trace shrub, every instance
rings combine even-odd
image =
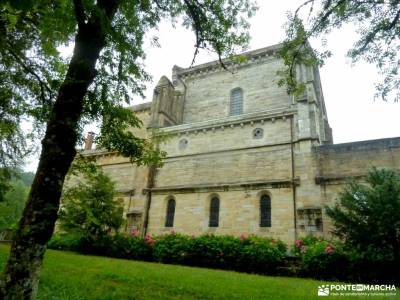
[[[151,260],[151,245],[149,245],[143,237],[127,236],[121,234],[117,234],[113,236],[106,236],[96,239],[89,239],[78,234],[70,234],[54,235],[48,244],[48,248],[58,250],[66,250],[75,251],[87,254],[98,255],[119,258],[141,260]]]
[[[357,252],[365,257],[369,257],[373,261],[392,261],[397,264],[397,268],[400,270],[400,176],[399,170],[379,169],[373,168],[369,172],[365,179],[365,184],[354,182],[349,183],[340,194],[338,201],[335,206],[326,208],[326,213],[332,220],[334,227],[333,233],[338,237],[344,240],[349,249],[357,249]]]
[[[242,243],[238,238],[231,236],[200,235],[202,236],[196,237],[191,239],[190,244],[189,255],[187,260],[188,264],[196,266],[204,266],[212,268],[231,269],[237,269],[238,260],[239,260],[242,249]]]
[[[334,243],[323,240],[316,240],[315,242],[302,247],[302,264],[301,271],[304,275],[319,279],[332,280],[345,280],[346,278],[345,270],[349,268],[349,261],[340,243]]]
[[[57,234],[53,235],[50,241],[48,242],[47,247],[50,249],[60,250],[79,251],[82,247],[82,236],[76,233],[70,233],[66,234]]]
[[[177,264],[242,271],[254,273],[275,274],[278,267],[285,255],[286,247],[284,243],[278,240],[253,236],[240,238],[227,235],[222,236],[208,235],[202,235],[198,237],[192,237],[181,234],[174,233],[155,237],[147,236],[143,238],[138,236],[128,236],[120,234],[103,236],[95,239],[75,234],[54,235],[47,247],[54,249],[79,251],[86,254],[99,255],[118,258],[153,261],[165,263]]]
[[[157,237],[153,248],[153,256],[156,261],[167,263],[174,263],[213,268],[227,269],[257,273],[263,273],[274,274],[277,267],[285,255],[286,247],[284,243],[271,239],[253,236],[239,238],[232,236],[228,236],[202,235],[198,237],[191,237],[179,234],[172,234]]]
[[[147,242],[145,238],[139,237],[119,235],[112,236],[111,243],[107,249],[106,255],[119,258],[141,260],[151,260],[151,245]]]
[[[395,261],[386,259],[376,259],[375,256],[369,256],[364,253],[366,252],[358,251],[355,249],[351,249],[346,251],[350,262],[348,279],[353,282],[362,282],[374,284],[393,284],[400,285],[400,277],[398,277],[398,271],[397,266]]]
[[[276,269],[282,261],[285,255],[286,250],[286,246],[282,242],[273,239],[265,238],[255,236],[251,236],[247,238],[242,238],[243,245],[240,257],[240,264],[239,269],[244,271],[268,274],[272,274],[276,273]]]
[[[163,235],[158,237],[154,239],[150,236],[145,237],[148,244],[152,245],[153,249],[153,257],[155,261],[165,263],[179,264],[183,264],[187,259],[188,251],[189,253],[191,239],[189,236],[180,234],[173,233],[171,234]]]
[[[338,241],[328,241],[320,238],[310,237],[306,237],[297,240],[292,250],[293,254],[300,258],[300,275],[319,279],[332,280],[338,280],[376,284],[400,284],[397,274],[396,263],[383,257],[377,260],[375,255],[371,256],[367,255],[365,251],[360,251],[356,248],[350,248],[345,243]]]
[[[97,241],[103,239],[107,239],[107,235],[117,233],[123,222],[123,209],[122,200],[116,198],[115,183],[99,168],[89,169],[82,173],[83,180],[74,186],[67,188],[63,191],[63,205],[59,214],[59,224],[61,229],[68,233],[77,232],[88,241],[92,240]]]

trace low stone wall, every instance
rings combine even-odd
[[[388,168],[396,168],[400,169],[400,137],[390,138],[338,144],[317,146],[313,149],[316,155],[318,170],[316,177],[317,181],[338,180],[350,177],[356,177],[365,175],[371,167]]]

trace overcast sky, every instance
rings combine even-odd
[[[354,141],[400,136],[400,103],[386,102],[379,100],[374,100],[374,84],[380,79],[375,67],[364,62],[360,62],[353,66],[345,54],[354,42],[357,36],[351,24],[326,36],[328,42],[327,47],[332,51],[333,55],[320,70],[323,91],[330,125],[333,131],[334,143],[340,143]],[[175,64],[182,67],[189,67],[193,58],[194,48],[194,37],[193,33],[178,26],[174,28],[167,22],[162,22],[158,31],[153,32],[148,36],[157,35],[162,48],[156,48],[146,45],[146,69],[153,77],[153,82],[148,84],[145,101],[138,97],[133,98],[132,105],[152,100],[152,91],[159,78],[164,75],[171,79],[172,68]],[[260,8],[255,16],[250,20],[251,26],[250,30],[251,40],[249,50],[261,48],[281,42],[285,36],[283,25],[286,20],[286,12],[295,10],[304,0],[288,0],[272,1],[258,0]],[[215,57],[202,51],[196,59],[196,65],[215,59]],[[25,168],[32,171],[36,170],[36,158],[32,160]],[[311,40],[312,44],[317,46],[320,42]],[[97,131],[94,127],[89,129]]]

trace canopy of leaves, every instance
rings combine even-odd
[[[140,121],[129,111],[124,108],[130,101],[133,94],[143,95],[144,83],[151,78],[143,69],[145,54],[142,47],[148,31],[157,27],[162,18],[168,18],[175,23],[180,22],[185,26],[194,30],[196,35],[196,49],[205,48],[216,52],[221,56],[228,56],[245,47],[249,39],[247,31],[248,25],[246,19],[255,13],[256,6],[249,0],[119,0],[118,9],[111,24],[103,23],[103,30],[107,32],[107,40],[96,66],[97,72],[93,83],[90,87],[84,101],[84,109],[78,130],[81,134],[85,124],[93,122],[104,122],[97,142],[99,146],[111,151],[119,151],[136,162],[159,161],[160,155],[150,142],[135,137],[124,129],[131,126],[136,127],[141,125]],[[41,137],[43,133],[43,125],[47,121],[68,68],[69,58],[63,57],[61,50],[73,44],[79,24],[85,24],[94,16],[102,18],[102,13],[95,0],[15,0],[11,1],[1,0],[0,5],[0,105],[0,162],[5,165],[22,157],[26,150],[25,138]],[[21,129],[20,124],[24,118],[34,122],[34,130],[27,137]]]
[[[77,233],[83,237],[94,239],[108,234],[119,229],[123,222],[123,210],[122,201],[116,198],[115,183],[99,169],[95,171],[87,169],[84,173],[84,177],[80,178],[80,182],[72,187],[65,189],[62,200],[63,204],[60,213],[60,226],[62,230],[73,233]]]
[[[34,174],[30,172],[22,172],[19,170],[13,170],[13,175],[8,178],[5,184],[8,186],[8,190],[4,194],[3,200],[0,204],[0,229],[5,228],[9,229],[14,228],[21,217],[22,213],[32,182]],[[0,180],[0,189],[3,188],[2,182]]]
[[[385,100],[390,99],[399,100],[400,94],[400,79],[398,72],[400,58],[399,54],[400,44],[399,38],[400,32],[400,1],[372,0],[361,1],[357,0],[306,0],[294,13],[288,15],[289,19],[287,26],[287,38],[284,44],[281,54],[287,68],[281,75],[283,75],[279,83],[288,86],[288,91],[293,94],[300,93],[305,89],[296,79],[295,69],[293,65],[299,64],[312,65],[322,65],[325,59],[331,55],[330,51],[319,52],[311,47],[307,41],[313,37],[322,37],[334,29],[338,28],[347,23],[353,23],[360,37],[348,52],[348,56],[355,62],[362,59],[376,65],[383,78],[382,82],[376,85],[376,96]]]
[[[366,184],[354,183],[350,183],[339,196],[339,202],[333,207],[326,210],[328,216],[333,219],[334,230],[334,234],[344,239],[349,246],[356,249],[368,258],[373,259],[388,259],[392,260],[399,259],[400,253],[400,175],[397,171],[381,169],[372,169],[369,173],[366,179]]]

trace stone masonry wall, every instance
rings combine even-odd
[[[333,178],[339,177],[365,175],[371,166],[393,168],[400,168],[400,138],[384,139],[347,143],[332,145],[325,145],[317,147],[314,150],[319,163],[319,172],[318,176],[322,177]]]
[[[171,136],[161,148],[169,153],[163,167],[157,171],[156,187],[160,187],[182,185],[213,184],[235,182],[243,182],[259,180],[266,180],[289,179],[291,175],[290,168],[291,155],[290,150],[290,121],[280,119],[273,122],[256,123],[242,126],[228,127],[223,130],[219,128],[218,130]],[[253,139],[253,131],[257,128],[264,129],[264,136],[260,139]],[[180,149],[181,140],[187,140],[186,148]]]
[[[273,188],[275,189],[252,190],[210,191],[191,193],[177,193],[173,195],[176,202],[174,225],[172,228],[164,228],[168,196],[154,193],[149,223],[149,232],[156,234],[164,234],[173,230],[177,232],[183,232],[187,234],[193,234],[197,235],[206,233],[239,235],[244,234],[254,234],[282,239],[286,242],[292,242],[294,238],[292,192],[291,188]],[[259,212],[259,200],[262,193],[268,193],[271,197],[271,215],[272,226],[269,228],[259,226],[260,219]],[[215,228],[208,227],[210,198],[215,195],[219,196],[220,202],[219,227]]]
[[[372,140],[367,141],[347,143],[314,147],[315,160],[317,165],[315,190],[320,190],[320,195],[319,200],[321,204],[331,206],[336,202],[339,194],[343,189],[348,181],[352,179],[362,180],[364,175],[366,175],[369,169],[373,167],[383,168],[400,169],[400,138],[390,138],[386,139]],[[327,216],[324,221],[325,225],[324,234],[329,234],[331,227],[331,221]]]
[[[156,169],[155,185],[151,190],[147,189],[149,167],[131,165],[128,160],[113,153],[97,150],[84,152],[88,155],[95,155],[98,163],[116,182],[117,188],[125,204],[125,212],[136,211],[145,215],[147,196],[152,195],[147,234],[163,234],[172,230],[188,234],[214,233],[219,234],[254,234],[279,238],[291,244],[295,238],[295,205],[297,218],[299,211],[321,210],[324,231],[317,230],[316,235],[329,235],[331,224],[323,209],[325,205],[332,205],[346,181],[351,178],[362,178],[371,166],[396,168],[400,169],[400,138],[331,145],[332,139],[318,74],[309,70],[303,79],[307,84],[307,92],[304,97],[295,101],[287,95],[285,89],[276,85],[276,71],[283,65],[270,54],[280,45],[254,51],[248,54],[249,61],[235,66],[232,73],[223,70],[214,62],[186,69],[174,67],[171,86],[182,97],[183,109],[183,122],[158,122],[159,131],[166,135],[166,139],[159,147],[168,153],[163,167]],[[144,128],[131,130],[136,136],[151,137],[151,109],[155,102],[138,105],[132,109],[143,122]],[[264,192],[271,197],[272,227],[260,227],[259,201]],[[230,90],[240,87],[243,91],[243,114],[229,117]],[[209,228],[209,207],[212,196],[219,196],[220,202],[219,228]],[[176,205],[173,228],[165,228],[166,209],[168,197],[174,197]],[[297,235],[309,234],[298,222]],[[262,138],[254,138],[255,129],[264,131]]]
[[[277,86],[276,82],[272,79],[276,77],[277,70],[281,68],[282,64],[275,58],[269,57],[256,63],[248,65],[240,66],[232,72],[225,71],[183,78],[186,88],[186,94],[183,118],[183,123],[190,123],[227,117],[229,114],[229,103],[231,90],[235,88],[242,88],[244,102],[243,112],[248,113],[290,105],[290,98],[286,93],[285,89]]]

